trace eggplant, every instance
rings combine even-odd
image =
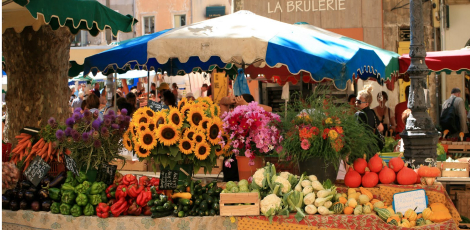
[[[41,206],[39,202],[40,201],[35,201],[31,203],[31,209],[34,211],[40,211]]]
[[[19,202],[15,200],[11,200],[9,206],[10,206],[10,210],[13,211],[18,211],[20,207],[19,204]]]
[[[18,192],[17,197],[20,201],[21,200],[24,199],[24,195],[26,191],[23,189],[22,189]]]
[[[51,188],[55,187],[59,187],[61,184],[65,182],[66,177],[66,173],[64,171],[60,173],[49,183],[49,187]]]
[[[45,199],[49,197],[49,191],[46,189],[41,189],[38,193],[39,197],[41,200]]]
[[[32,183],[26,180],[24,180],[20,182],[20,188],[26,190],[30,188],[32,185],[33,187]]]
[[[41,180],[40,185],[42,187],[48,187],[52,180],[53,179],[49,176],[47,175]]]
[[[31,187],[27,190],[25,191],[29,191],[35,193],[38,191],[38,188],[34,187]]]
[[[10,198],[4,195],[2,195],[2,209],[8,209],[9,207],[10,202]]]
[[[50,212],[48,211],[50,211],[50,207],[52,204],[52,200],[48,199],[46,199],[41,203],[41,207],[42,211]]]
[[[25,200],[21,200],[19,204],[19,208],[23,210],[25,210],[29,208],[29,203]]]
[[[9,189],[5,191],[4,196],[9,197],[7,198],[11,198],[13,195],[13,189]]]
[[[16,189],[12,189],[11,194],[11,198],[12,198],[16,199],[18,195],[19,189],[15,188]]]
[[[26,191],[24,195],[25,200],[29,202],[32,202],[35,198],[36,196],[34,195],[36,194],[30,191]]]

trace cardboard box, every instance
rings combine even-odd
[[[456,162],[437,162],[437,167],[441,169],[441,177],[469,177],[469,165],[468,163]],[[444,169],[450,169],[448,168],[465,169],[467,170],[465,171],[447,171]]]
[[[147,161],[145,160],[141,162],[137,161],[128,160],[127,159],[125,164],[123,167],[123,160],[117,160],[111,163],[113,165],[117,165],[117,169],[120,171],[147,171],[148,167],[147,165]]]

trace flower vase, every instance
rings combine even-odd
[[[249,163],[250,159],[248,157],[242,156],[238,156],[236,157],[237,161],[239,178],[239,180],[246,179],[246,180],[254,174],[258,168],[262,168],[264,166],[262,157],[255,157],[254,160],[254,165],[250,167]]]
[[[338,172],[337,168],[331,163],[326,164],[324,159],[322,158],[310,158],[305,160],[300,162],[301,161],[298,162],[299,166],[299,170],[302,174],[304,172],[308,175],[315,175],[320,182],[322,182],[326,180],[326,179],[330,179],[330,181],[334,183],[336,180]],[[340,164],[339,161],[338,164]]]

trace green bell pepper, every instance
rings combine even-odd
[[[101,199],[101,195],[89,195],[88,198],[88,202],[91,204],[96,206],[97,205],[102,202]]]
[[[73,179],[74,181],[74,176],[72,171],[67,171],[67,173],[65,183],[72,183]]]
[[[60,189],[58,188],[51,188],[47,189],[49,190],[49,196],[51,199],[56,201],[60,201],[61,196],[60,195]]]
[[[87,180],[87,176],[85,172],[81,171],[80,170],[79,175],[80,176],[74,178],[79,182],[77,183],[82,183]]]
[[[62,203],[60,206],[60,213],[63,215],[70,215],[71,207],[69,204]]]
[[[75,192],[78,193],[87,193],[90,187],[91,183],[87,181],[85,181],[81,184],[76,186],[75,188]]]
[[[106,184],[102,182],[93,182],[92,186],[91,184],[91,189],[90,194],[94,195],[99,194],[104,191],[105,191],[106,187]]]
[[[106,192],[102,191],[104,192],[101,192],[101,202],[103,203],[107,203],[108,201],[107,195]]]
[[[71,183],[73,187],[75,187],[80,184],[78,181],[79,180],[73,179],[73,181]]]
[[[72,215],[72,216],[77,217],[81,216],[82,214],[82,209],[79,205],[75,204],[70,210],[70,211]]]
[[[73,191],[75,190],[74,185],[73,187],[71,183],[64,183],[61,187],[61,191],[62,193],[66,191]]]
[[[61,199],[62,203],[68,204],[72,204],[75,201],[76,195],[73,191],[66,191],[62,193],[62,197]]]
[[[60,208],[61,204],[58,202],[53,202],[50,208],[50,211],[54,214],[59,214],[60,212]]]
[[[77,204],[77,205],[82,206],[86,206],[88,203],[88,199],[87,195],[83,194],[84,193],[79,193],[76,198],[75,200]]]
[[[91,204],[87,204],[83,210],[83,214],[86,216],[90,216],[94,215],[95,211],[95,207],[92,205]]]

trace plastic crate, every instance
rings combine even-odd
[[[2,162],[9,162],[10,160],[10,155],[12,148],[12,144],[10,143],[2,143]]]

